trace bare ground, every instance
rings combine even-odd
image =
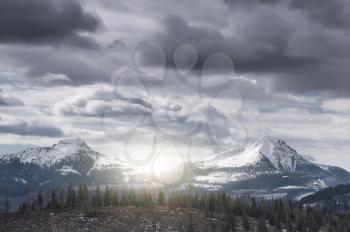
[[[0,215],[0,232],[23,232],[27,231],[34,232],[44,232],[48,231],[57,232],[83,232],[91,231],[102,232],[123,231],[127,232],[150,231],[154,232],[157,231],[161,232],[166,231],[190,231],[190,225],[194,231],[224,231],[225,224],[221,221],[213,218],[206,217],[205,212],[193,209],[174,208],[164,207],[150,207],[146,208],[128,207],[117,207],[115,208],[105,208],[98,211],[96,215],[94,212],[85,213],[78,211],[67,213],[34,212],[23,214],[16,213],[7,215]]]

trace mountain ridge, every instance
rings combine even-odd
[[[232,154],[231,150],[226,151],[209,157],[198,162],[204,165],[215,165],[216,162],[217,167],[229,167],[233,168],[236,167],[253,165],[257,164],[262,161],[266,161],[269,162],[270,168],[277,171],[290,172],[297,171],[300,169],[299,165],[305,165],[309,168],[312,167],[317,169],[319,167],[310,162],[300,155],[283,141],[279,139],[275,139],[271,137],[265,136],[253,143],[248,146],[240,152],[236,154]]]
[[[316,164],[307,160],[295,150],[282,140],[269,137],[264,137],[240,150],[229,150],[188,164],[191,170],[177,183],[180,187],[184,184],[190,184],[197,188],[210,190],[215,189],[222,189],[230,193],[244,193],[255,194],[259,192],[266,194],[287,194],[292,193],[305,194],[326,187],[344,183],[350,183],[350,173],[340,167]],[[85,183],[95,185],[110,184],[108,185],[123,184],[132,186],[136,183],[156,183],[157,181],[136,172],[134,168],[117,158],[112,159],[92,149],[81,139],[63,139],[50,147],[39,147],[26,149],[22,152],[0,156],[0,184],[15,189],[19,186],[24,187],[30,185],[37,189],[45,187],[50,188],[62,185]]]

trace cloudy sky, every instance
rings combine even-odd
[[[98,151],[121,159],[146,161],[149,154],[164,154],[172,159],[198,159],[226,149],[237,149],[256,139],[265,135],[281,138],[310,160],[340,166],[350,170],[350,40],[350,2],[346,0],[288,0],[284,1],[270,0],[200,0],[184,1],[156,0],[152,1],[72,0],[1,0],[0,8],[0,153],[17,151],[27,146],[52,144],[63,138],[80,137]]]

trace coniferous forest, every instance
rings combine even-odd
[[[209,218],[214,218],[223,222],[225,231],[236,231],[239,226],[245,231],[285,231],[330,231],[343,232],[350,231],[350,215],[345,213],[337,213],[324,208],[306,206],[298,202],[293,202],[286,199],[281,199],[269,200],[261,198],[231,196],[220,191],[210,192],[194,192],[190,186],[187,190],[179,191],[167,191],[163,189],[155,189],[151,190],[139,189],[118,190],[107,186],[102,189],[98,186],[90,191],[86,185],[82,184],[77,189],[71,185],[67,189],[59,188],[44,193],[40,191],[37,195],[35,200],[31,202],[25,201],[18,209],[18,214],[29,214],[32,212],[83,212],[86,214],[98,217],[102,209],[107,208],[118,208],[127,207],[148,208],[158,206],[163,206],[171,208],[183,208],[200,210]],[[195,231],[189,224],[188,231]]]

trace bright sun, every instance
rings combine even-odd
[[[160,179],[171,172],[175,170],[178,171],[176,175],[180,175],[181,176],[183,164],[185,162],[178,150],[172,147],[168,147],[170,148],[165,149],[158,153],[157,153],[152,162],[140,168],[140,171],[148,173],[155,176]]]

